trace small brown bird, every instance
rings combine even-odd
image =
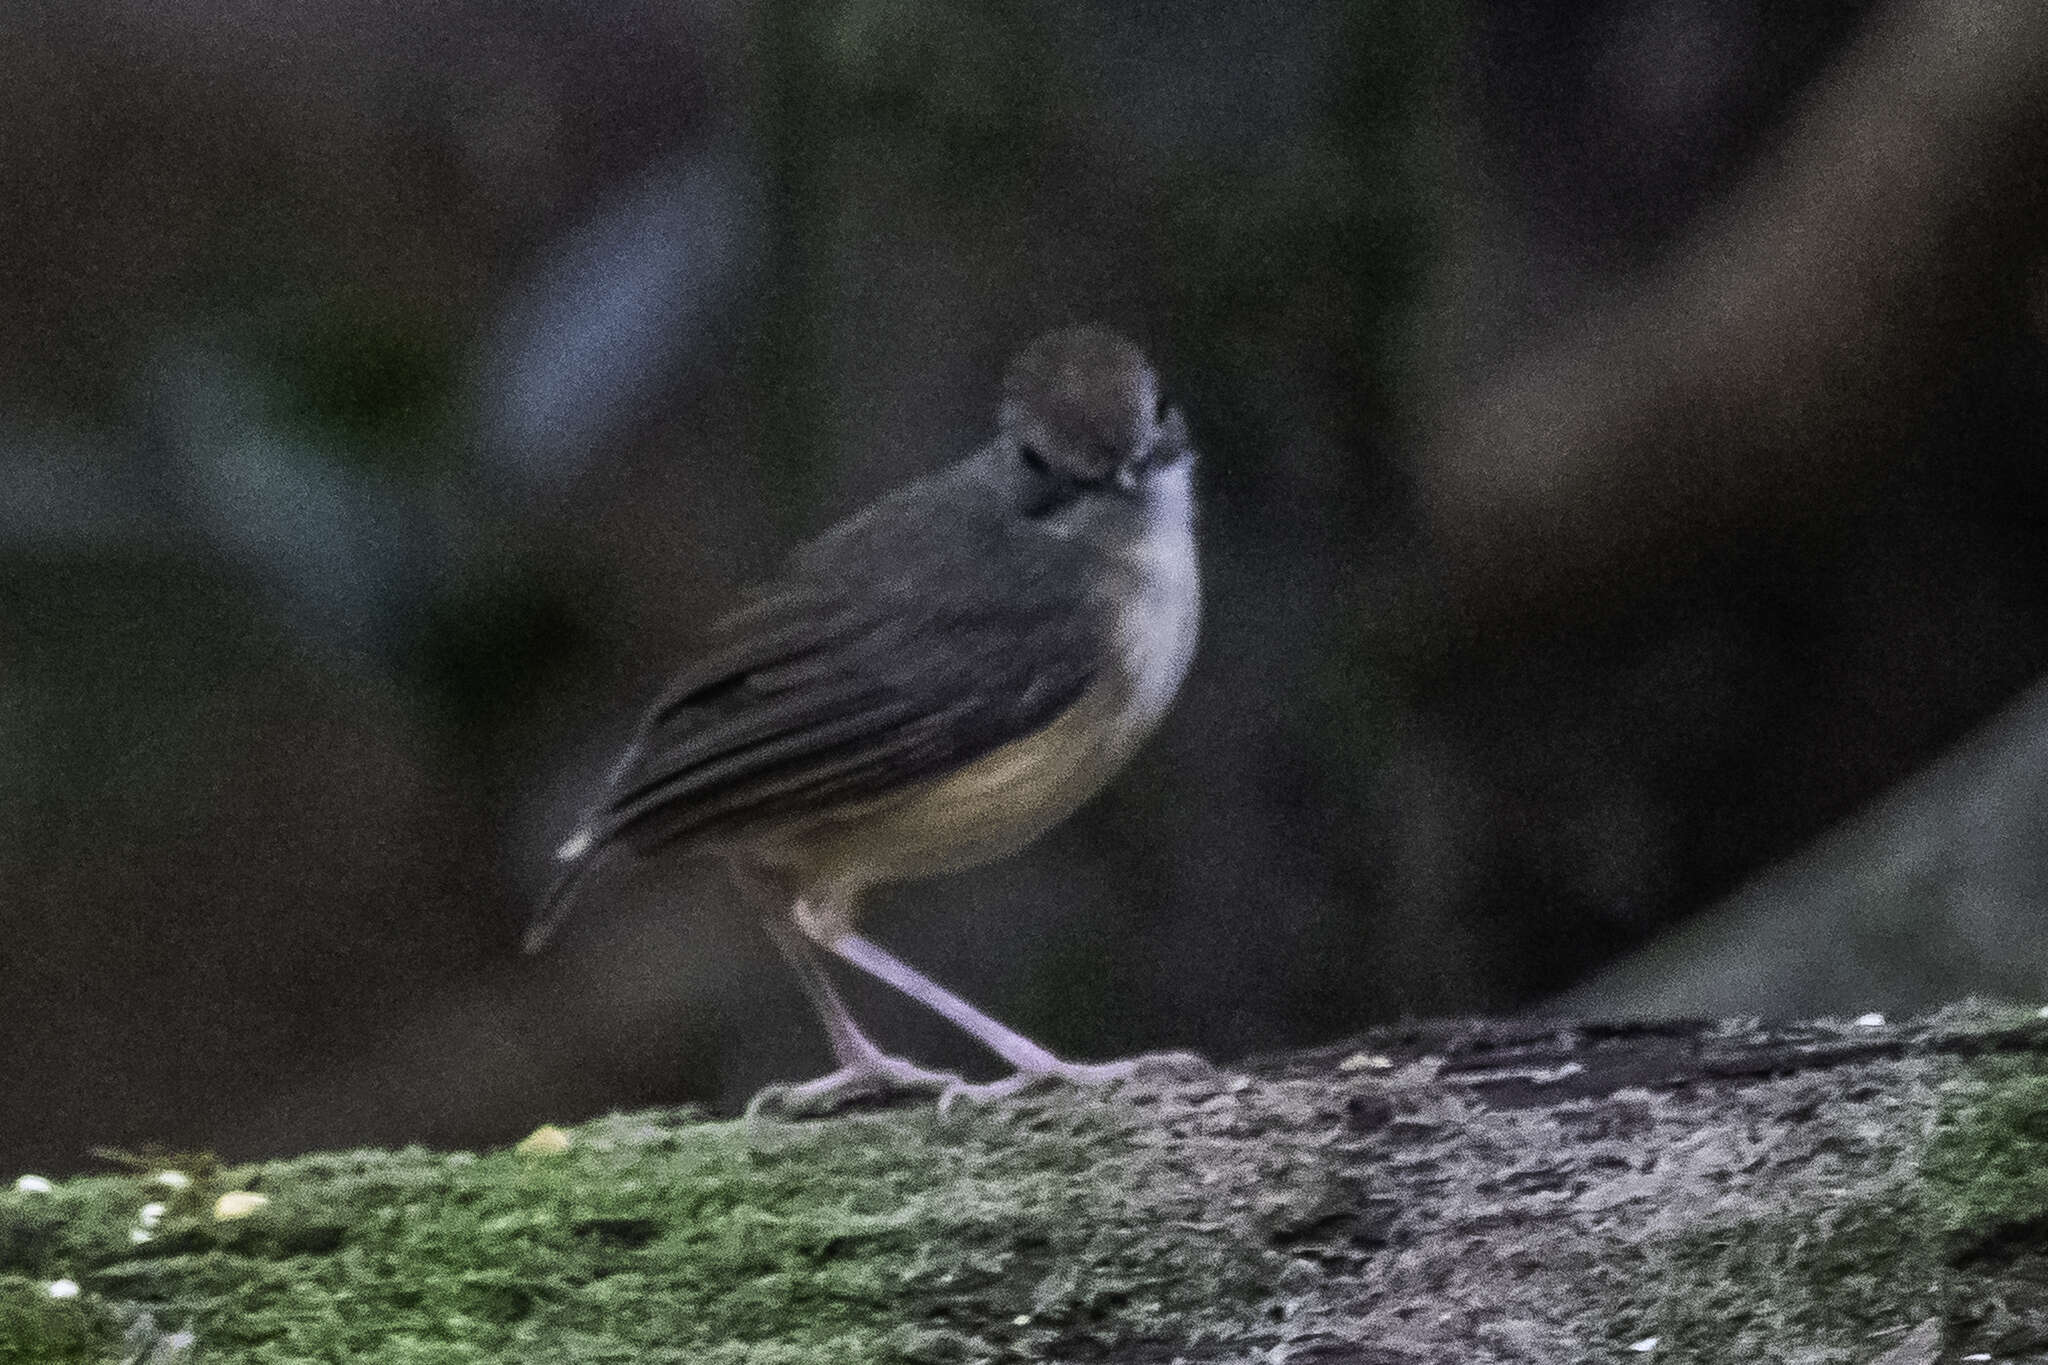
[[[1092,325],[1040,336],[1008,368],[994,437],[959,463],[893,492],[796,551],[784,571],[713,625],[707,645],[646,715],[586,821],[557,851],[565,867],[525,938],[527,952],[539,950],[565,917],[601,851],[621,845],[640,855],[712,855],[765,910],[764,922],[821,1017],[839,1067],[822,1078],[755,1098],[792,1113],[826,1110],[854,1098],[910,1091],[981,1096],[1008,1094],[1041,1077],[1089,1084],[1128,1076],[1135,1062],[1093,1066],[1066,1061],[972,1007],[854,931],[857,900],[868,887],[974,866],[1015,851],[1067,816],[1104,785],[1156,725],[1174,697],[1195,646],[1199,611],[1190,446],[1181,413],[1161,405],[1156,376],[1136,346]],[[1015,1069],[1008,1078],[979,1086],[883,1052],[856,1024],[826,972],[819,948],[897,988],[970,1033]]]

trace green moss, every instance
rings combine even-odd
[[[1998,1244],[2039,1240],[2048,1229],[2048,1077],[2036,1056],[1990,1059],[1975,1064],[1951,1087],[1922,1161],[1932,1219],[1952,1255],[1963,1257]]]
[[[1660,1362],[1798,1358],[1815,1362],[1862,1362],[1874,1353],[1872,1332],[1940,1315],[1956,1333],[2008,1348],[2048,1341],[2048,1077],[2039,1056],[1973,1061],[1946,1084],[1925,1142],[1893,1182],[1868,1195],[1699,1226],[1628,1253],[1615,1265],[1617,1344],[1656,1335]],[[1986,1031],[2012,1026],[2013,1020],[1986,1016]],[[2039,1269],[2015,1274],[2011,1264],[2025,1258]],[[2008,1263],[2001,1275],[1985,1274],[1995,1259]]]
[[[364,1152],[306,1158],[238,1174],[272,1201],[250,1219],[216,1224],[208,1208],[175,1208],[140,1247],[126,1233],[149,1190],[139,1178],[74,1181],[33,1208],[18,1198],[0,1207],[0,1227],[19,1222],[3,1269],[35,1277],[59,1265],[98,1293],[147,1306],[169,1327],[194,1331],[210,1362],[400,1361],[932,1361],[1077,1355],[1107,1358],[1154,1341],[1240,1340],[1257,1325],[1279,1259],[1252,1228],[1213,1218],[1210,1193],[1144,1139],[1138,1111],[1080,1105],[1016,1115],[871,1114],[822,1125],[661,1124],[619,1118],[582,1129],[560,1157]]]
[[[45,1284],[10,1275],[0,1275],[0,1365],[96,1365],[119,1358],[120,1338],[112,1319],[96,1301],[84,1298],[52,1299]]]
[[[1915,1322],[1941,1310],[1950,1295],[1944,1264],[1927,1234],[1923,1208],[1910,1186],[1903,1183],[1888,1192],[1818,1208],[1798,1208],[1767,1216],[1705,1224],[1642,1248],[1638,1263],[1624,1267],[1619,1279],[1635,1297],[1617,1317],[1616,1345],[1655,1335],[1659,1362],[1721,1362],[1796,1358],[1817,1365],[1866,1361],[1873,1355],[1872,1328]]]

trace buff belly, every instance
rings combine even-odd
[[[1103,787],[1142,736],[1128,733],[1127,706],[1107,688],[1085,695],[1041,731],[1005,745],[943,777],[826,817],[808,820],[751,842],[750,858],[777,871],[798,885],[846,898],[868,886],[925,877],[976,866],[1018,850],[1069,815]]]

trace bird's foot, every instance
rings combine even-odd
[[[794,1120],[825,1116],[857,1104],[886,1104],[908,1096],[945,1096],[966,1083],[956,1074],[925,1068],[900,1057],[878,1052],[805,1083],[773,1083],[756,1094],[745,1108],[746,1120],[766,1117]]]
[[[1219,1071],[1212,1063],[1192,1052],[1178,1051],[1143,1055],[1106,1063],[1078,1063],[1054,1059],[1055,1065],[1021,1069],[1006,1077],[982,1084],[956,1080],[939,1093],[938,1107],[942,1114],[958,1101],[991,1102],[1060,1084],[1093,1089],[1114,1084],[1152,1083],[1163,1086],[1213,1078]]]

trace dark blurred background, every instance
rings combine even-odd
[[[2029,687],[2048,661],[2047,9],[2021,0],[1676,0],[1111,4],[965,0],[458,0],[237,5],[76,0],[0,9],[0,1058],[0,1169],[78,1169],[96,1144],[273,1152],[365,1142],[487,1143],[608,1108],[691,1099],[722,1107],[829,1061],[794,983],[709,869],[619,869],[545,958],[515,955],[523,917],[607,752],[712,614],[799,538],[983,437],[1005,357],[1045,326],[1103,319],[1152,350],[1203,451],[1207,636],[1176,712],[1127,775],[1077,819],[1007,864],[875,897],[873,935],[1027,1032],[1084,1058],[1173,1044],[1235,1058],[1411,1014],[1536,1009],[1864,1010],[2048,988],[2035,851],[2048,843]],[[990,1070],[963,1042],[876,992],[854,991],[882,1037],[929,1060]],[[2008,719],[1940,759],[2009,701]]]

